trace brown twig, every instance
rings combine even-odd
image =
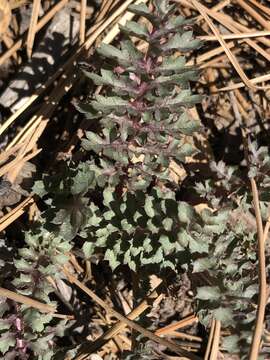
[[[114,325],[92,344],[85,344],[83,354],[81,354],[74,360],[82,360],[85,356],[86,352],[91,353],[95,352],[103,346],[111,339],[126,327],[125,323],[119,321]],[[152,301],[158,297],[157,289],[161,286],[161,281],[159,281],[156,285],[152,291],[147,297],[145,300],[144,300],[135,308],[128,314],[127,313],[127,318],[131,320],[134,320],[142,314],[150,305],[150,301]]]
[[[29,59],[31,58],[33,46],[37,29],[37,25],[39,12],[41,3],[41,0],[34,0],[32,10],[30,23],[27,38],[27,55]]]
[[[256,183],[253,177],[250,180],[251,184],[253,200],[254,207],[257,227],[258,247],[259,276],[259,300],[257,312],[255,329],[254,329],[251,347],[249,358],[249,360],[257,360],[260,348],[261,342],[261,338],[263,331],[265,311],[267,300],[267,293],[266,270],[265,260],[264,239],[264,234],[261,213],[260,208],[258,191]]]
[[[68,280],[73,283],[77,286],[89,296],[97,303],[108,312],[114,316],[120,321],[124,323],[132,329],[139,332],[153,341],[159,343],[180,355],[186,356],[192,360],[200,360],[197,356],[190,353],[174,343],[161,338],[154,334],[150,331],[144,328],[133,321],[122,315],[111,307],[94,293],[93,291],[88,288],[68,271],[66,267],[63,267],[63,270],[66,275]]]
[[[261,343],[261,338],[263,331],[264,323],[265,309],[267,301],[267,286],[266,275],[265,252],[265,235],[266,231],[268,232],[267,228],[265,228],[265,233],[264,231],[260,207],[259,195],[256,182],[254,178],[250,178],[251,189],[252,191],[253,203],[255,214],[257,230],[258,248],[258,259],[259,267],[258,271],[259,281],[259,297],[258,304],[255,327],[253,334],[252,342],[249,356],[249,360],[257,360],[259,354]],[[246,133],[241,120],[241,116],[238,110],[236,101],[233,101],[233,108],[235,116],[241,127],[242,125],[242,132],[244,144],[245,154],[247,162],[249,165],[247,138]],[[233,94],[231,95],[232,100],[236,100]]]
[[[7,289],[1,288],[0,289],[0,296],[2,296],[15,301],[29,306],[37,309],[41,311],[41,312],[50,313],[54,313],[56,310],[54,306],[42,303],[36,300],[30,298],[26,296],[19,294],[16,293]]]
[[[80,15],[80,45],[82,45],[84,43],[85,39],[85,30],[86,14],[87,4],[87,0],[81,0]]]
[[[215,326],[214,330],[213,339],[211,350],[211,354],[210,355],[209,360],[216,360],[218,357],[219,347],[220,333],[221,327],[221,323],[219,320],[215,320]]]

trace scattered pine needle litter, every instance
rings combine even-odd
[[[197,36],[211,45],[211,49],[204,52],[199,52],[195,61],[201,68],[212,72],[211,76],[203,78],[207,85],[211,84],[210,89],[212,94],[225,93],[233,90],[237,98],[239,109],[244,119],[248,120],[250,116],[250,105],[246,99],[249,91],[256,93],[261,90],[265,94],[270,87],[268,83],[270,76],[267,71],[270,60],[270,56],[267,50],[270,45],[270,10],[265,6],[254,0],[245,1],[241,0],[236,1],[246,15],[252,18],[251,25],[236,21],[226,13],[226,7],[235,3],[231,1],[223,1],[213,7],[209,8],[200,1],[175,0],[188,15],[197,15],[196,21],[201,23],[206,35]],[[51,90],[45,103],[41,104],[37,111],[17,132],[7,145],[5,150],[0,153],[0,163],[4,163],[0,169],[0,176],[6,175],[13,183],[25,162],[37,156],[44,149],[37,149],[37,145],[48,125],[62,98],[74,88],[78,80],[75,74],[78,61],[82,58],[85,50],[89,50],[103,36],[102,41],[107,44],[112,42],[119,33],[118,24],[123,24],[133,16],[129,13],[123,14],[132,0],[121,3],[114,13],[107,17],[113,1],[104,1],[100,13],[91,29],[86,29],[86,0],[80,0],[80,32],[78,42],[74,49],[73,54],[47,81],[35,91],[21,108],[7,119],[0,127],[0,134],[4,134],[12,127],[16,127],[21,115],[28,110],[36,100],[41,100],[44,94],[55,84],[55,89]],[[4,63],[12,57],[18,61],[17,51],[24,45],[27,49],[27,55],[31,57],[37,34],[69,1],[61,0],[40,19],[38,19],[38,10],[41,2],[35,0],[28,33],[13,41],[4,54],[0,58],[0,64]],[[96,343],[92,344],[94,350],[119,334],[121,330],[127,326],[136,328],[136,324],[126,319],[134,320],[143,311],[150,307],[145,303],[141,307],[136,308],[126,317],[118,317],[119,322],[112,326]],[[219,321],[213,320],[204,360],[212,360],[217,359],[219,352],[220,331],[221,325]],[[29,196],[7,214],[0,219],[0,231],[4,230],[23,214],[34,202],[33,197]],[[188,334],[175,331],[198,320],[195,315],[160,329],[153,334],[143,333],[157,341],[155,335],[181,336],[188,338]],[[248,55],[245,59],[241,47],[251,56],[258,55],[265,65],[264,69],[266,73],[250,75],[248,67]],[[13,300],[38,308],[42,311],[42,305],[27,297],[15,297],[20,295],[7,293],[5,289],[0,290],[0,295],[6,294]],[[160,344],[166,345],[180,354],[182,350],[175,344],[161,340]],[[269,107],[263,95],[259,100],[265,113],[269,113]],[[66,272],[69,280],[79,286],[83,285],[79,281]],[[11,4],[11,10],[26,3],[22,1]],[[65,315],[53,313],[55,317],[72,318]],[[267,236],[269,221],[265,228],[264,243]],[[201,338],[194,336],[193,341],[201,342]],[[7,45],[8,37],[4,34],[3,40]],[[103,35],[109,26],[113,26],[110,31]],[[5,22],[10,23],[9,14]],[[85,354],[76,358],[84,359]],[[193,355],[187,354],[192,358],[197,359]],[[222,82],[216,83],[220,77]],[[16,155],[10,161],[11,155]],[[224,28],[228,29],[224,34]],[[56,311],[51,309],[47,312]],[[257,355],[252,355],[255,359]]]

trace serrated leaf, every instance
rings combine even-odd
[[[55,264],[64,265],[69,259],[70,258],[66,255],[62,254],[58,254],[53,256],[52,256],[51,260],[52,258],[52,260]]]
[[[29,248],[21,248],[23,249],[19,249],[19,252],[20,256],[26,259],[34,259],[38,256],[37,255],[33,249]]]
[[[152,13],[144,3],[139,3],[141,4],[135,4],[129,5],[128,10],[133,13],[138,15],[143,16],[148,19],[148,20],[154,24],[158,24],[160,20],[156,15]]]
[[[4,356],[6,352],[7,352],[9,348],[15,346],[16,342],[15,336],[14,335],[9,333],[6,333],[0,336],[0,351]]]
[[[230,354],[237,353],[238,353],[239,349],[239,347],[238,343],[240,339],[238,335],[229,335],[231,336],[227,336],[223,337],[222,342],[222,349]]]
[[[175,126],[180,132],[186,135],[192,135],[201,128],[201,126],[199,122],[194,120],[190,118],[186,112],[184,112],[176,122]]]
[[[215,319],[220,321],[224,327],[226,327],[233,324],[233,313],[231,309],[230,308],[226,308],[220,307],[219,308],[214,310],[213,313]]]
[[[96,119],[101,117],[101,114],[95,110],[93,108],[91,104],[85,103],[76,103],[74,105],[77,110],[83,114],[85,114],[86,118],[90,120],[91,119]]]
[[[201,44],[200,40],[196,39],[192,39],[193,35],[192,31],[186,31],[181,35],[178,33],[172,36],[162,47],[163,51],[178,50],[183,52],[184,51],[189,51],[198,48]]]
[[[12,322],[6,319],[0,319],[0,331],[10,329],[10,328],[12,324]]]
[[[95,248],[95,244],[91,242],[85,242],[82,249],[84,253],[84,255],[88,260],[91,257]]]
[[[106,57],[121,60],[128,60],[128,58],[124,56],[124,53],[115,47],[111,45],[103,43],[102,42],[100,46],[97,50],[98,53]]]
[[[202,272],[206,270],[208,270],[212,268],[212,267],[215,262],[215,260],[210,258],[199,258],[201,259],[196,259],[193,263],[193,273]]]
[[[130,36],[134,36],[141,39],[146,40],[150,39],[149,38],[149,34],[146,26],[137,22],[133,21],[127,21],[125,25],[126,26],[119,24],[119,27],[122,32],[127,34]]]
[[[196,298],[202,300],[209,300],[207,301],[219,300],[221,296],[221,293],[219,287],[215,286],[201,286],[203,287],[198,287],[197,290]]]
[[[130,105],[128,101],[116,96],[108,97],[100,95],[96,95],[96,101],[92,101],[92,105],[95,110],[101,111],[105,113],[110,113],[108,112],[113,111],[115,112],[116,110],[123,111],[130,107]]]
[[[179,202],[178,205],[178,219],[183,223],[189,223],[193,220],[195,216],[195,212],[193,208],[188,204],[185,202]]]
[[[31,263],[30,263],[24,259],[14,259],[14,264],[19,271],[26,271],[31,269]]]
[[[45,324],[49,323],[51,321],[52,317],[52,315],[48,314],[43,314],[34,309],[27,309],[24,314],[24,319],[29,326],[30,326],[32,330],[37,332],[41,332],[44,330]]]
[[[107,260],[109,262],[110,266],[113,269],[111,270],[115,270],[120,264],[120,263],[117,259],[117,257],[113,250],[109,249],[107,249],[104,256],[104,260]]]
[[[44,196],[49,192],[45,189],[44,182],[40,180],[36,180],[32,188],[32,191],[36,194],[42,198]]]
[[[161,65],[158,66],[155,71],[158,72],[169,72],[173,71],[178,72],[186,71],[185,64],[186,64],[186,60],[184,56],[179,56],[175,58],[176,57],[172,56],[170,57],[165,57]]]
[[[93,183],[94,181],[95,176],[94,172],[89,169],[88,170],[85,166],[85,169],[81,169],[73,178],[73,183],[71,187],[71,193],[74,195],[82,194],[86,193]]]
[[[150,218],[154,217],[155,213],[153,203],[153,197],[151,196],[147,196],[145,200],[145,202],[144,209],[148,217],[149,216]]]

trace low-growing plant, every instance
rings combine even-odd
[[[190,29],[192,21],[177,14],[177,7],[166,0],[152,0],[153,11],[143,4],[129,6],[129,10],[145,21],[130,21],[119,28],[125,38],[118,47],[102,44],[97,50],[104,63],[99,75],[84,71],[84,75],[103,90],[88,103],[75,105],[84,113],[96,130],[86,132],[86,138],[82,140],[81,162],[68,161],[56,176],[46,175],[34,185],[34,192],[44,199],[46,207],[35,227],[25,233],[25,245],[0,266],[13,266],[13,285],[16,291],[52,305],[51,295],[54,290],[47,280],[49,276],[63,278],[61,266],[68,261],[68,252],[75,249],[83,260],[91,261],[93,256],[101,253],[113,271],[120,266],[126,266],[140,286],[134,296],[137,301],[147,289],[146,284],[149,275],[154,274],[165,280],[168,271],[187,274],[192,283],[197,313],[202,323],[208,328],[213,318],[219,320],[229,335],[223,338],[222,349],[246,358],[255,316],[255,305],[258,294],[257,278],[256,233],[248,176],[256,178],[260,183],[261,206],[266,220],[269,203],[269,150],[250,144],[251,151],[249,172],[245,169],[227,167],[223,162],[211,163],[212,177],[189,188],[205,206],[200,212],[194,204],[179,200],[177,192],[182,186],[171,177],[171,162],[184,167],[186,160],[198,151],[194,144],[194,135],[201,125],[191,117],[188,109],[201,100],[201,96],[192,94],[189,82],[198,80],[198,69],[194,66],[187,66],[184,54],[200,47],[202,43],[194,38]],[[51,359],[60,349],[55,345],[56,337],[63,335],[64,322],[58,322],[49,314],[42,314],[26,306],[9,301],[1,301],[0,311],[3,318],[0,322],[0,350],[6,359],[24,358]],[[134,348],[134,353],[151,355],[148,350]],[[3,275],[2,284],[7,281]]]

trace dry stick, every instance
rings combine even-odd
[[[97,15],[96,21],[98,21],[102,20],[105,15],[107,14],[111,7],[114,1],[115,0],[106,0],[108,1],[103,1],[102,4],[101,8],[98,14]]]
[[[211,7],[211,10],[218,12],[231,3],[231,0],[225,0],[223,1],[222,1],[218,3],[215,6]],[[198,15],[196,18],[196,20],[197,22],[203,19],[202,15]]]
[[[256,29],[251,29],[246,27],[238,22],[236,22],[229,17],[229,16],[222,13],[219,13],[202,5],[201,4],[202,7],[208,15],[219,22],[225,27],[234,33],[237,33],[239,30],[245,32],[252,30],[256,31]],[[269,61],[270,61],[270,55],[261,47],[252,40],[248,39],[245,39],[245,42],[259,53]],[[178,2],[188,7],[193,9],[195,8],[191,3],[186,0],[175,0],[173,1]],[[256,41],[260,42],[269,47],[270,45],[270,40],[263,37],[259,37]]]
[[[100,24],[94,25],[94,32],[91,32],[88,38],[84,44],[76,51],[74,55],[72,55],[62,67],[56,71],[56,72],[46,83],[36,90],[36,93],[31,96],[29,100],[8,119],[0,128],[0,135],[15,121],[17,117],[25,111],[45,90],[49,86],[60,76],[62,72],[72,65],[72,64],[84,49],[89,49],[95,41],[98,36],[123,12],[125,11],[128,6],[134,1],[132,0],[128,0],[120,6],[109,18]],[[63,0],[54,7],[61,5],[69,0]],[[13,146],[16,142],[12,141],[7,148]],[[20,137],[23,133],[24,129],[20,133]],[[33,122],[33,118],[29,121]],[[25,127],[29,126],[27,123]],[[1,57],[0,59],[0,65],[1,63]],[[20,139],[16,138],[16,141]],[[40,22],[44,19],[42,18]],[[46,16],[50,14],[48,13]]]
[[[216,320],[213,317],[211,324],[210,332],[207,345],[206,351],[204,356],[204,360],[209,360],[209,356],[211,351],[213,340],[214,335],[215,325]]]
[[[35,115],[30,121],[32,123],[31,128],[35,130],[37,126],[40,126],[39,135],[45,129],[48,119],[41,125],[40,124],[42,120],[44,113],[47,113],[49,109],[55,108],[58,102],[64,94],[66,92],[70,90],[74,83],[75,79],[72,75],[73,71],[72,70],[69,77],[69,81],[70,82],[66,83],[66,75],[64,75],[64,83],[59,83],[50,96],[47,104],[41,108],[39,116]],[[93,44],[95,40],[102,32],[121,12],[125,10],[128,5],[132,2],[132,0],[128,0],[107,20],[91,35],[83,45],[68,61],[65,65],[67,66],[71,66],[72,62],[84,47],[88,48]],[[27,123],[25,127],[20,133],[20,137],[23,137],[23,131],[27,130],[28,125]],[[5,123],[4,129],[0,128],[0,135],[7,127]],[[9,146],[13,145],[14,141],[9,145]],[[14,121],[14,115],[11,120]],[[39,138],[35,136],[35,139]]]
[[[167,333],[169,334],[167,335],[172,336],[178,338],[184,339],[196,342],[198,342],[202,343],[203,339],[200,337],[189,334],[184,333],[184,332],[175,331],[171,331]]]
[[[87,0],[81,0],[80,17],[80,45],[82,45],[85,41],[85,28],[86,16]]]
[[[68,271],[66,267],[63,267],[63,270],[67,277],[70,282],[73,283],[88,295],[98,304],[108,312],[115,316],[119,320],[124,323],[131,328],[139,332],[153,341],[159,343],[164,346],[167,347],[178,354],[189,357],[190,359],[199,360],[200,358],[183,349],[179,346],[174,343],[161,338],[154,334],[150,331],[142,327],[119,313],[108,305],[91,290],[88,288]]]
[[[220,34],[223,40],[241,39],[255,37],[269,36],[270,35],[270,31],[255,31],[251,32],[246,32],[231,34]],[[218,41],[217,37],[215,36],[200,36],[196,37],[198,38],[205,41]]]
[[[95,352],[107,342],[110,340],[127,326],[126,325],[125,323],[119,321],[110,329],[107,331],[99,338],[93,343],[89,344],[86,343],[84,349],[84,354],[80,354],[75,360],[81,360],[85,357],[85,353],[91,353]],[[134,309],[128,314],[127,313],[127,318],[131,320],[135,320],[138,317],[150,306],[149,304],[149,300],[152,300],[157,298],[158,296],[157,291],[161,284],[161,280],[155,287],[152,291],[147,297],[147,299],[143,301]]]
[[[257,229],[258,247],[258,259],[259,267],[258,271],[259,281],[259,296],[255,328],[253,334],[252,342],[249,356],[249,360],[257,360],[258,358],[261,343],[261,339],[263,331],[265,311],[267,300],[267,291],[266,272],[265,255],[264,242],[265,244],[264,236],[264,232],[261,213],[260,208],[259,196],[257,186],[254,178],[250,178],[253,200],[253,204],[255,213]],[[233,108],[235,115],[236,119],[241,123],[241,116],[239,113],[236,102],[233,102]],[[242,132],[244,143],[245,152],[248,152],[246,133],[242,127]],[[247,163],[249,159],[247,155],[246,156]],[[232,98],[234,96],[232,93]]]
[[[49,313],[51,316],[62,319],[74,319],[74,315],[68,315],[55,313],[56,309],[54,306],[43,303],[26,296],[17,293],[4,288],[0,288],[0,296],[2,296],[12,300],[16,302],[21,303],[30,307],[37,309],[42,312]]]
[[[266,270],[265,260],[264,239],[264,234],[260,209],[259,198],[257,186],[254,177],[250,179],[251,184],[253,200],[256,219],[257,228],[258,244],[258,250],[259,272],[259,300],[257,312],[255,330],[254,329],[249,359],[250,360],[257,360],[260,348],[261,341],[261,337],[263,332],[265,309],[267,301],[267,293]]]
[[[240,83],[234,83],[225,87],[218,89],[218,92],[225,91],[229,91],[241,88],[245,86],[246,85],[242,82],[238,82]],[[249,80],[255,84],[264,82],[270,80],[270,74],[265,74],[267,75],[262,75],[254,78]]]
[[[60,2],[55,5],[45,16],[40,19],[36,26],[36,32],[37,32],[52,19],[52,18],[60,9],[64,7],[69,0],[60,0]],[[22,38],[17,41],[13,46],[0,57],[0,65],[1,65],[13,54],[23,46],[25,46],[24,41],[26,37],[27,36],[23,35]]]
[[[10,156],[15,154],[15,153],[25,144],[21,143],[16,145],[15,146],[10,148],[9,150],[5,150],[0,153],[0,164],[1,164],[7,160]]]
[[[156,335],[163,335],[171,332],[186,326],[198,321],[198,319],[195,315],[191,315],[179,321],[157,330],[155,332]]]
[[[219,320],[215,320],[215,326],[214,330],[213,339],[211,350],[211,354],[210,355],[209,360],[217,360],[218,356],[219,347],[220,333],[221,327],[221,323]]]
[[[264,5],[259,3],[255,0],[249,0],[249,2],[250,2],[265,13],[263,14],[270,17],[270,11],[269,7],[265,6]]]
[[[265,243],[266,242],[270,227],[270,216],[267,220],[266,225],[265,223],[264,233],[264,237],[263,235],[264,241],[264,245]]]
[[[201,60],[199,58],[201,57],[198,57],[198,59],[200,62],[198,61],[198,65],[199,64],[201,69],[208,67],[211,67],[213,64],[221,62],[228,62],[229,60],[226,55],[227,54],[225,54],[217,56],[212,59],[208,61],[201,62]],[[235,55],[239,53],[242,50],[238,48],[234,48],[236,49],[232,49],[232,51]],[[223,48],[221,47],[219,48],[222,48],[222,52],[223,52]],[[207,53],[203,54],[206,55],[207,55]]]
[[[6,33],[2,36],[2,40],[7,48],[10,49],[13,45],[14,43],[11,37]],[[12,54],[13,57],[16,62],[18,63],[19,59],[17,53],[15,52],[16,53]]]
[[[38,301],[25,296],[3,288],[0,288],[0,296],[2,296],[15,301],[29,306],[37,309],[41,311],[42,312],[49,313],[53,313],[57,310],[54,306],[42,303]]]
[[[37,29],[37,25],[39,12],[40,8],[41,0],[34,0],[32,10],[30,24],[27,37],[27,55],[29,59],[30,59],[32,55],[32,51],[34,42],[35,36]]]
[[[251,81],[249,80],[236,59],[233,54],[227,46],[226,42],[222,39],[218,30],[208,16],[204,8],[201,4],[199,4],[197,0],[192,1],[194,5],[202,15],[209,26],[217,38],[223,48],[231,63],[235,69],[246,86],[253,90],[261,89],[265,90],[265,87],[260,87],[253,85]]]
[[[241,0],[237,0],[237,2],[242,8],[246,10],[247,13],[251,16],[263,27],[268,30],[270,30],[270,25],[269,21],[266,20],[254,9],[245,1]]]
[[[25,4],[30,2],[30,0],[10,0],[10,6],[12,10],[22,6],[25,5]]]
[[[22,162],[22,158],[20,157],[19,159],[18,157],[3,166],[0,169],[0,177],[2,176],[12,169],[12,168],[17,167],[21,164],[19,163]],[[37,155],[41,150],[41,149],[34,151],[28,155],[23,159],[23,162],[29,161],[29,160]]]
[[[59,75],[63,72],[64,66],[57,70],[57,71],[44,85],[40,86],[24,105],[20,108],[14,114],[10,116],[0,128],[0,136],[16,119],[16,118],[24,112],[39,96],[42,93],[56,80]],[[41,24],[40,29],[43,26],[54,16],[55,12],[59,11],[68,1],[69,0],[62,0],[44,16],[37,25],[37,29],[42,21],[45,22]],[[0,65],[6,60],[2,58],[6,55],[4,54],[0,59]],[[19,40],[18,49],[16,48],[18,50],[22,44],[22,40]]]
[[[25,207],[29,206],[29,205],[33,204],[34,201],[32,197],[30,196],[13,209],[7,214],[1,218],[0,219],[0,232],[1,232],[14,221],[21,216],[24,212]]]

